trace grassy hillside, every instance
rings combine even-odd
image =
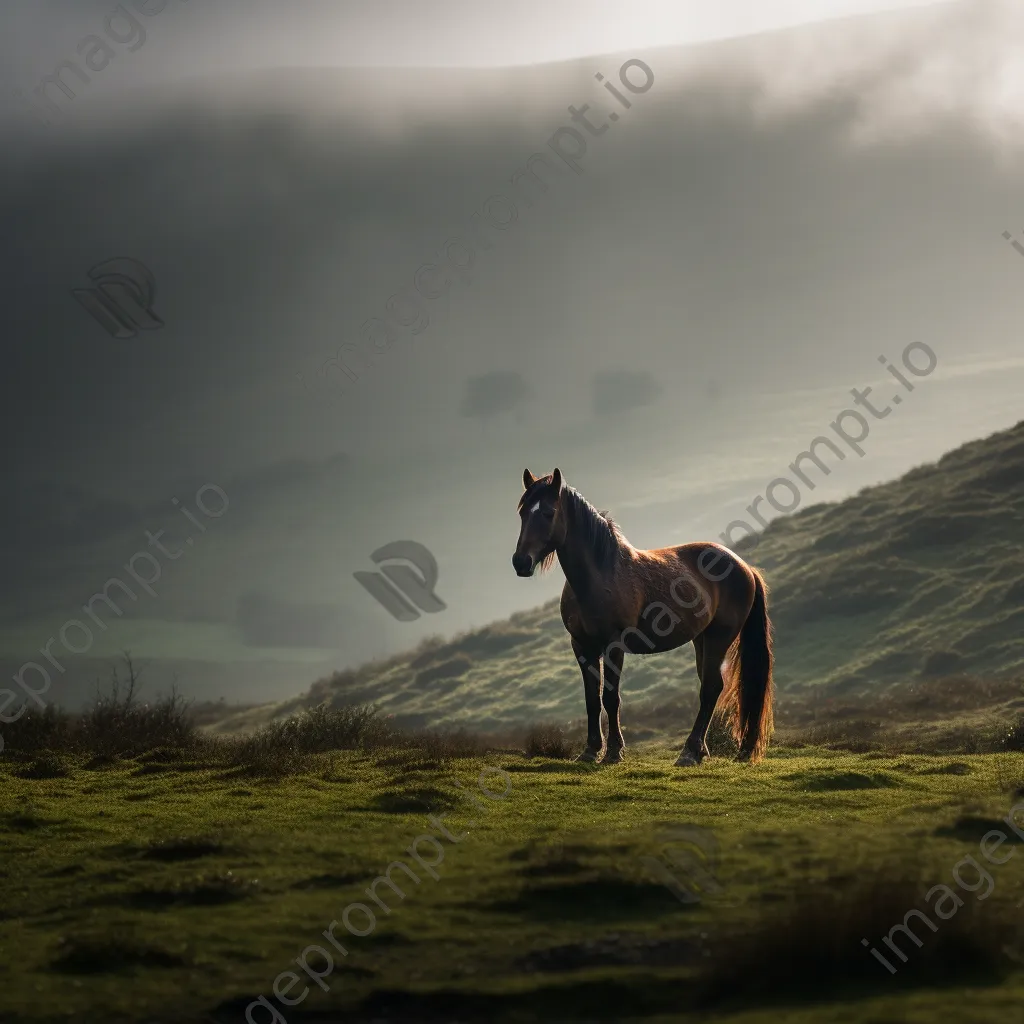
[[[1020,1021],[1024,995],[1021,842],[1002,821],[1015,804],[1024,830],[1024,755],[1015,752],[953,759],[777,749],[756,769],[716,757],[695,771],[672,768],[672,751],[643,754],[632,763],[608,768],[510,753],[438,758],[422,750],[332,750],[287,770],[225,763],[201,747],[155,749],[130,758],[49,755],[0,763],[3,907],[0,911],[0,1013],[7,1024],[103,1019],[114,1024],[236,1024],[313,943],[331,949],[321,934],[355,902],[374,907],[366,888],[395,859],[417,868],[401,900],[384,884],[376,890],[387,906],[364,937],[334,928],[348,955],[334,954],[333,972],[314,949],[305,962],[324,978],[325,991],[304,973],[285,993],[304,1000],[277,1018],[257,1006],[252,1021],[476,1021],[711,1020],[723,1022]],[[965,903],[917,948],[904,939],[908,960],[893,976],[860,945],[863,937],[887,952],[880,939],[939,882],[953,887]],[[964,856],[979,858],[980,838],[996,827],[1009,834],[988,895]],[[681,850],[699,858],[705,871],[670,869],[697,902],[678,900],[651,858],[669,866]],[[699,851],[671,831],[685,825],[707,830]],[[435,879],[407,852],[419,835],[434,833],[417,847]],[[358,910],[350,918],[354,932],[366,932],[368,919]],[[426,818],[442,813],[450,842]]]
[[[811,694],[853,696],[867,690],[876,698],[892,687],[952,678],[990,681],[1024,677],[1024,420],[1017,427],[951,451],[936,464],[919,467],[898,480],[866,489],[842,503],[816,505],[770,523],[755,546],[741,542],[736,549],[764,570],[771,587],[771,612],[777,631],[777,679],[781,692],[806,701]],[[237,728],[325,700],[336,705],[371,701],[406,724],[499,729],[529,721],[577,719],[582,713],[582,687],[555,601],[447,642],[428,641],[411,653],[343,672],[318,682],[299,700],[247,711],[221,723],[224,728]],[[689,700],[697,687],[691,646],[668,655],[627,659],[623,685],[625,727],[657,727],[657,708]],[[672,721],[661,725],[677,733],[691,724]]]

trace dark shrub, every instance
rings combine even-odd
[[[31,707],[14,722],[4,727],[5,748],[13,753],[17,752],[29,754],[44,751],[67,750],[74,747],[74,725],[72,717],[54,705],[48,705],[41,711]]]
[[[370,749],[397,743],[395,730],[381,717],[374,707],[360,705],[332,708],[322,704],[294,716],[265,725],[248,736],[223,741],[222,750],[231,762],[257,775],[278,776],[302,770],[308,766],[312,755],[334,750]]]
[[[190,714],[190,703],[175,691],[151,703],[138,703],[139,673],[127,653],[124,658],[126,678],[122,679],[116,670],[112,675],[108,693],[98,693],[92,706],[77,719],[75,732],[79,743],[95,755],[132,756],[157,747],[194,747],[199,739]]]
[[[1024,716],[1008,729],[1008,731],[1003,737],[1001,743],[1003,749],[1009,751],[1024,751]]]
[[[14,752],[33,754],[49,751],[90,753],[98,758],[111,760],[117,757],[130,757],[156,747],[193,748],[200,741],[189,711],[190,704],[175,692],[151,703],[138,703],[139,672],[127,652],[123,658],[125,677],[114,669],[108,693],[98,693],[92,705],[80,714],[71,715],[50,704],[40,711],[31,709],[4,730],[5,747]]]
[[[556,759],[570,759],[574,756],[575,750],[573,745],[561,726],[541,724],[530,728],[526,734],[524,744],[524,752],[527,757],[542,757]]]

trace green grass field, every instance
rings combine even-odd
[[[1001,821],[1015,803],[1024,833],[1024,754],[897,756],[776,747],[759,767],[715,758],[695,770],[674,768],[670,751],[651,748],[608,768],[505,752],[439,761],[414,750],[338,751],[312,756],[299,771],[269,777],[165,750],[101,764],[75,754],[5,762],[0,772],[4,795],[0,985],[8,1024],[76,1020],[122,1022],[244,1021],[247,1006],[262,993],[282,1016],[257,1006],[253,1021],[577,1020],[856,1021],[1024,1021],[1024,843]],[[679,901],[639,858],[670,856],[673,825],[711,829],[720,849],[706,864],[718,882],[689,904]],[[881,938],[938,882],[952,886],[965,904],[933,934],[921,926],[922,949],[896,936],[909,958],[893,976],[860,944],[863,937],[886,953]],[[952,870],[992,828],[1010,835],[989,871],[994,886],[985,900],[954,885]],[[294,963],[307,946],[331,944],[320,935],[331,923],[345,950],[321,988]],[[396,858],[417,870],[420,885],[406,879],[404,902],[381,884],[387,915],[363,891]],[[434,833],[444,854],[433,880],[406,851],[418,835]],[[373,932],[360,938],[345,931],[342,913],[355,902],[378,910]],[[504,769],[510,791],[501,799],[481,795],[477,782],[485,765]],[[303,980],[278,982],[287,998],[308,995],[292,1009],[272,997],[275,978],[291,968]],[[490,771],[483,783],[498,795],[506,788],[500,773]],[[450,842],[426,818],[444,813],[443,824],[460,842]],[[428,866],[439,855],[425,839],[416,848]],[[349,919],[357,932],[369,927],[364,911],[353,909]],[[306,959],[316,973],[327,968],[314,950]],[[977,873],[962,867],[964,885],[974,885]]]

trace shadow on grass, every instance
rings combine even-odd
[[[684,991],[678,979],[646,974],[626,981],[604,980],[543,985],[528,992],[503,993],[469,992],[452,988],[424,992],[407,990],[379,990],[342,1012],[298,1007],[288,1013],[288,1024],[334,1024],[341,1020],[366,1024],[374,1020],[407,1024],[423,1024],[427,1022],[516,1021],[621,1020],[628,1013],[630,1017],[646,1016],[668,1009],[678,1010]],[[245,1007],[255,997],[248,996],[221,1003],[209,1018],[217,1024],[234,1024],[244,1018]]]
[[[440,809],[450,809],[456,806],[458,800],[442,790],[432,787],[423,787],[401,791],[381,793],[374,798],[368,810],[394,814],[428,814]]]
[[[112,973],[139,968],[176,968],[186,966],[186,960],[163,949],[139,943],[131,943],[117,939],[79,940],[66,941],[60,954],[51,964],[52,970],[73,974],[91,974]]]
[[[854,771],[836,772],[816,772],[795,773],[784,777],[786,781],[802,783],[801,788],[810,791],[826,791],[883,788],[899,788],[902,782],[883,772],[875,772],[868,774]]]
[[[342,888],[365,880],[365,875],[349,874],[321,874],[295,882],[289,888],[295,890],[312,890]]]
[[[145,858],[165,862],[174,862],[188,860],[225,852],[225,846],[217,839],[200,836],[185,836],[154,841],[143,854]]]
[[[561,761],[548,761],[537,763],[515,764],[508,764],[504,770],[510,772],[533,773],[561,773],[584,774],[601,770],[602,765],[591,762]]]
[[[0,831],[4,828],[16,831],[31,831],[53,825],[61,824],[60,820],[45,817],[37,813],[35,809],[30,807],[0,816]]]
[[[953,825],[940,827],[935,830],[934,835],[979,843],[989,831],[999,831],[1003,833],[1010,844],[1024,842],[1002,819],[990,819],[973,816],[965,816],[958,819]]]
[[[259,892],[259,883],[254,879],[242,879],[229,872],[203,876],[166,887],[148,887],[111,900],[110,902],[126,905],[136,909],[151,910],[163,910],[175,906],[217,906],[240,901]]]
[[[703,951],[701,938],[644,939],[642,935],[610,936],[533,951],[515,962],[517,968],[531,972],[555,973],[589,969],[602,966],[677,967],[698,964]]]
[[[540,921],[562,921],[566,920],[595,921],[628,920],[676,912],[684,908],[663,885],[612,877],[593,876],[587,879],[550,885],[527,885],[514,898],[490,903],[487,910],[526,916]],[[549,874],[563,874],[557,868]]]
[[[963,775],[972,774],[973,769],[965,763],[961,762],[952,762],[945,765],[921,770],[920,774],[925,775],[938,775],[942,774],[959,775]]]

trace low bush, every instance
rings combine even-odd
[[[1013,725],[1009,729],[1002,738],[1001,745],[1003,750],[1010,751],[1024,751],[1024,716]]]
[[[70,767],[66,758],[51,750],[44,750],[29,763],[18,772],[20,777],[28,779],[49,779],[69,776],[70,772]]]
[[[201,741],[190,711],[190,704],[175,691],[152,702],[139,702],[138,697],[140,672],[127,653],[123,660],[125,675],[114,669],[108,692],[98,692],[91,706],[79,714],[71,714],[51,704],[38,711],[32,708],[4,729],[5,750],[27,756],[40,755],[44,752],[83,753],[108,761],[121,757],[131,757],[157,747],[179,748],[196,746]]]
[[[529,729],[524,738],[523,749],[526,757],[541,757],[568,760],[575,756],[576,748],[560,725],[540,724]]]

